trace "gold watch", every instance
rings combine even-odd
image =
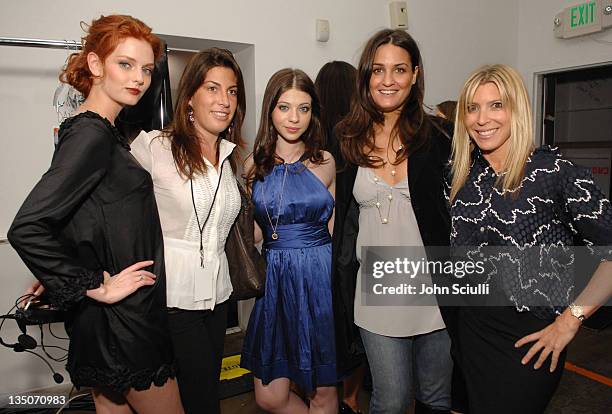
[[[572,316],[573,316],[580,320],[581,324],[586,318],[585,314],[584,316],[584,311],[583,306],[579,305],[577,305],[574,303],[570,303],[568,307]]]

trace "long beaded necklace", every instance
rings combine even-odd
[[[393,186],[389,186],[389,192],[386,197],[388,200],[387,210],[386,215],[383,216],[381,209],[382,204],[380,198],[380,193],[377,189],[377,199],[375,205],[377,209],[381,224],[388,224],[389,220],[391,205],[393,198]],[[383,160],[383,168],[385,168],[387,164],[391,165],[392,170],[390,172],[393,179],[396,175],[396,170],[394,164],[390,163],[388,153],[388,145],[387,148],[387,156],[386,160]],[[374,181],[378,184],[379,179],[374,173]],[[403,149],[403,145],[401,143],[397,151],[401,151]]]
[[[392,193],[393,189],[391,186],[390,189],[389,193],[386,198],[388,198],[389,202],[388,201],[386,216],[385,214],[384,218],[381,212],[381,202],[379,198],[380,196],[380,191],[377,190],[376,202],[375,205],[377,209],[378,213],[380,219],[382,224],[388,224],[389,220],[390,210],[391,206],[391,202],[393,199],[393,195]],[[378,183],[378,178],[374,176],[374,181]]]
[[[268,210],[265,194],[263,187],[263,182],[260,187],[265,211],[271,227],[272,231],[271,238],[276,241],[279,237],[277,230],[278,228],[278,224],[282,209],[282,205],[284,190],[288,169],[288,164],[284,163],[285,170],[284,171],[283,178],[280,191],[278,205],[278,209],[275,223],[273,225],[272,219]]]
[[[392,168],[390,172],[393,178],[394,176],[395,178],[396,172],[395,165],[390,162],[389,159],[389,148],[387,147],[387,155],[386,159],[383,160],[383,168],[385,168],[387,164],[391,165],[391,169]],[[403,145],[401,143],[396,153],[401,151],[403,149]]]

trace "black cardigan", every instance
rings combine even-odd
[[[358,167],[352,164],[344,164],[340,155],[334,153],[339,170],[336,179],[336,203],[335,220],[333,236],[332,279],[336,335],[337,363],[339,374],[344,375],[357,366],[364,359],[358,344],[358,332],[354,323],[354,303],[356,283],[359,267],[356,255],[356,245],[359,228],[359,207],[353,195],[353,190]],[[427,144],[408,157],[408,177],[411,202],[417,221],[424,246],[449,246],[450,222],[448,205],[444,195],[444,172],[450,156],[450,137],[452,125],[431,117],[430,138]]]

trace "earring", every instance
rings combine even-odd
[[[232,126],[230,125],[227,130],[227,136],[231,136],[232,132]]]
[[[193,124],[195,120],[194,117],[194,113],[193,108],[189,107],[188,112],[188,118],[189,122]]]

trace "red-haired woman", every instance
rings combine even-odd
[[[111,15],[94,20],[83,40],[83,51],[72,55],[60,79],[78,89],[86,98],[73,117],[66,120],[60,127],[59,140],[50,167],[32,191],[17,214],[8,235],[10,242],[32,272],[44,287],[52,304],[68,311],[67,325],[70,341],[67,369],[75,386],[92,386],[97,413],[183,413],[174,376],[173,355],[166,320],[166,291],[162,234],[150,175],[134,160],[124,139],[113,125],[118,114],[124,106],[136,104],[150,85],[154,63],[160,52],[160,41],[143,22],[129,16]]]

